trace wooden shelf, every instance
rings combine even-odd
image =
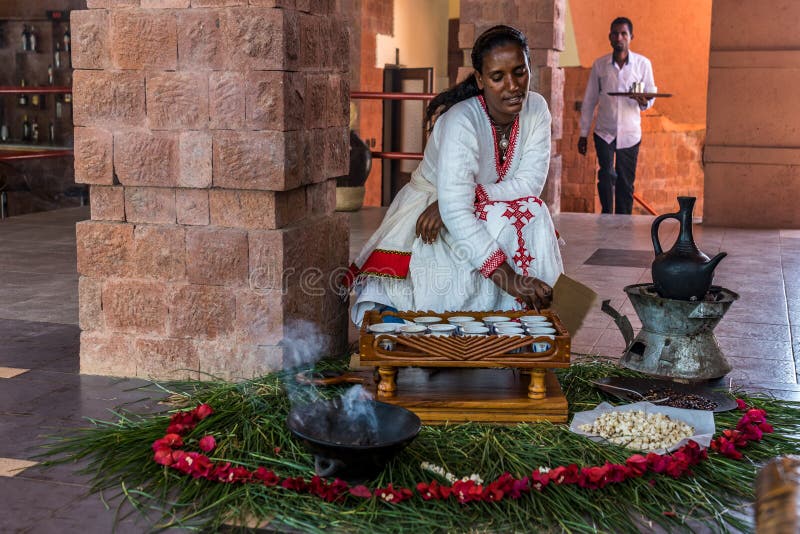
[[[72,92],[72,88],[63,86],[43,86],[37,87],[5,86],[0,86],[0,94],[52,94],[50,93],[59,94],[66,94]]]
[[[38,147],[34,146],[24,148],[4,147],[0,146],[0,161],[14,161],[31,159],[50,158],[73,156],[73,149]]]

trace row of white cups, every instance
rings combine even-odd
[[[462,336],[468,337],[498,335],[521,337],[530,336],[539,338],[544,337],[555,339],[556,331],[551,321],[547,317],[538,315],[520,316],[517,322],[506,316],[488,316],[479,321],[470,316],[450,316],[445,323],[443,318],[434,316],[425,316],[414,318],[412,323],[378,323],[369,325],[368,330],[374,334],[389,334],[409,336],[426,335],[437,337]],[[550,349],[550,343],[544,342],[539,342],[531,344],[531,351],[536,352],[543,352]],[[380,344],[385,349],[392,350],[394,344],[386,340]]]

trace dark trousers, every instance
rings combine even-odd
[[[616,139],[608,144],[596,134],[593,135],[599,165],[598,176],[598,191],[603,213],[632,214],[634,183],[640,142],[630,148],[616,149]]]

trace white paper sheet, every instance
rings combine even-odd
[[[619,412],[640,411],[647,413],[662,413],[671,419],[681,421],[693,427],[696,434],[682,440],[667,450],[661,449],[642,452],[655,452],[661,454],[676,450],[692,439],[704,448],[708,447],[715,432],[715,425],[714,416],[712,411],[684,409],[658,405],[647,402],[640,402],[616,406],[603,402],[590,411],[579,412],[575,414],[570,425],[570,431],[585,436],[594,441],[607,441],[603,438],[580,430],[580,425],[591,424],[603,413],[615,411]]]

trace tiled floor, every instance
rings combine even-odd
[[[157,409],[157,394],[137,388],[145,384],[140,380],[78,375],[77,276],[75,269],[74,223],[89,216],[85,207],[0,220],[0,273],[0,414],[0,505],[0,532],[55,532],[110,533],[116,509],[108,509],[97,496],[87,494],[86,478],[75,475],[71,466],[45,471],[31,463],[48,435],[64,432],[81,425],[82,417],[111,418],[109,410],[123,404],[141,411]],[[797,364],[800,360],[800,231],[709,228],[696,225],[694,231],[699,247],[710,255],[724,249],[729,255],[716,271],[715,282],[741,295],[716,330],[719,342],[735,370],[725,379],[751,388],[768,389],[783,397],[800,398]],[[650,217],[577,214],[562,214],[555,222],[566,243],[563,251],[566,273],[587,284],[629,317],[636,329],[640,325],[622,290],[625,285],[649,281]],[[618,356],[623,348],[623,338],[609,317],[595,310],[574,337],[573,347],[576,352]],[[370,207],[352,215],[351,256],[355,255],[382,217],[383,210]],[[120,523],[117,532],[141,532],[147,530],[148,521],[129,518]],[[677,235],[677,225],[663,224],[662,241],[666,247]]]

